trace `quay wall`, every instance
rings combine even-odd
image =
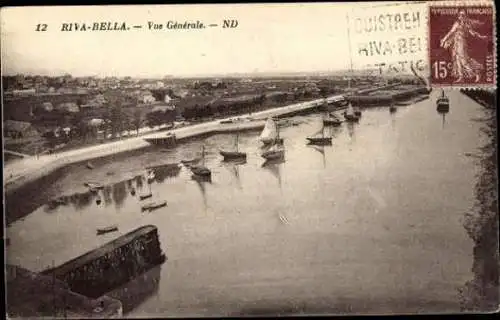
[[[30,318],[46,317],[55,318],[118,318],[122,316],[123,308],[120,300],[115,299],[106,295],[95,299],[90,298],[70,290],[67,284],[50,276],[39,274],[15,265],[6,265],[7,278],[6,276],[7,315],[11,317]]]
[[[80,294],[93,298],[99,297],[121,286],[137,276],[158,265],[164,262],[166,258],[161,249],[158,235],[158,231],[155,226],[147,225],[134,230],[108,243],[85,254],[75,258],[57,267],[48,269],[41,273],[45,275],[52,275],[57,279],[67,283],[71,290]]]
[[[428,92],[427,87],[420,87],[398,92],[394,94],[363,95],[358,94],[356,95],[346,97],[347,100],[353,104],[357,105],[361,107],[372,106],[389,105],[393,101],[399,101],[411,98],[421,94],[427,94]]]

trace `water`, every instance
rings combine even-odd
[[[324,313],[459,312],[457,289],[471,278],[473,244],[463,228],[463,214],[473,206],[473,190],[479,164],[466,153],[476,153],[483,140],[480,131],[481,124],[472,120],[482,115],[482,107],[458,92],[450,92],[451,110],[444,119],[435,109],[436,91],[429,99],[408,107],[400,107],[394,115],[386,108],[366,109],[359,124],[345,125],[333,131],[333,146],[316,148],[305,145],[305,137],[319,130],[320,115],[297,117],[303,124],[282,129],[286,147],[286,162],[262,167],[257,133],[241,133],[239,150],[248,152],[248,163],[236,166],[222,163],[217,148],[233,145],[234,135],[218,135],[185,144],[172,151],[148,149],[108,161],[97,160],[93,171],[80,164],[63,171],[58,179],[42,190],[48,197],[83,193],[72,198],[69,204],[51,210],[42,203],[33,213],[11,225],[7,232],[10,241],[7,260],[35,271],[44,269],[52,263],[60,264],[141,225],[152,224],[158,226],[161,244],[169,259],[161,268],[154,291],[130,311],[129,316],[227,315],[299,312]],[[195,157],[203,143],[206,148],[206,165],[212,169],[213,183],[194,182],[184,167],[174,176],[152,184],[122,181],[145,173],[145,167]],[[138,195],[149,192],[149,187],[155,200],[168,200],[168,206],[149,213],[141,213]],[[89,180],[115,184],[102,192],[99,206],[94,196],[86,194],[82,183]],[[114,224],[119,226],[120,232],[96,237],[96,228]],[[130,185],[138,190],[132,197]]]

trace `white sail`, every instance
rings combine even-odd
[[[277,128],[276,124],[272,118],[268,118],[266,122],[265,126],[260,136],[260,141],[264,142],[265,143],[269,143],[273,141],[277,138]]]
[[[351,103],[350,102],[346,111],[346,114],[350,116],[354,116],[354,110]]]

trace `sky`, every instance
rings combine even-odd
[[[395,11],[414,11],[415,5],[397,5],[348,3],[316,3],[304,4],[294,3],[290,4],[173,5],[165,6],[140,5],[127,6],[45,7],[1,8],[2,74],[21,73],[51,75],[67,73],[77,76],[130,76],[145,77],[182,76],[214,74],[267,72],[271,73],[290,72],[327,72],[350,69],[352,56],[354,67],[361,63],[356,54],[356,47],[362,41],[394,39],[404,34],[400,32],[373,34],[347,34],[348,27],[357,16],[370,15]],[[238,19],[238,26],[232,30],[219,27],[196,30],[148,30],[148,21],[165,25],[169,21],[200,21],[207,25],[213,23],[222,24],[223,19]],[[83,31],[61,32],[62,23],[91,23],[103,21],[124,22],[129,26],[142,25],[143,29],[133,29],[126,31]],[[47,24],[47,32],[36,32],[36,24]],[[411,32],[421,35],[426,32],[424,26]],[[402,57],[383,57],[383,61]],[[424,49],[420,54],[425,59]]]

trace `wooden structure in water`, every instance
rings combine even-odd
[[[175,135],[173,134],[169,134],[167,135],[162,137],[158,137],[146,138],[144,140],[149,143],[153,145],[161,146],[166,147],[175,147],[177,144],[177,140]]]
[[[165,261],[166,257],[161,249],[158,234],[157,227],[150,225],[146,225],[134,230],[111,241],[98,248],[93,250],[54,268],[43,271],[42,273],[52,275],[56,278],[67,283],[72,291],[82,294],[89,297],[98,297],[125,283],[140,274]]]

